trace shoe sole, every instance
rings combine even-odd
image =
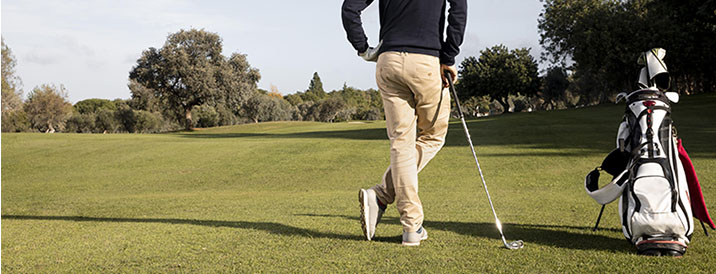
[[[367,197],[367,191],[362,189],[361,189],[359,193],[359,200],[361,211],[360,215],[361,227],[365,237],[369,242],[371,239],[370,235],[370,230],[367,224],[366,219],[369,218],[369,214],[368,209],[366,206],[367,202],[368,204]]]

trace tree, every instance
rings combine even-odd
[[[383,107],[382,103],[382,99],[378,91],[373,89],[363,90],[351,87],[344,83],[342,90],[332,91],[329,95],[330,98],[340,98],[345,104],[344,108],[335,116],[342,121],[353,119],[366,120],[373,120],[382,119],[383,115],[382,111]],[[352,117],[347,117],[348,114]]]
[[[219,125],[220,120],[220,116],[214,107],[205,104],[200,106],[195,106],[193,110],[193,114],[197,119],[196,125],[201,128],[214,127]]]
[[[2,118],[1,127],[3,132],[17,132],[29,130],[29,122],[26,114],[22,108],[22,92],[21,87],[22,83],[19,77],[15,75],[16,60],[9,47],[4,42],[2,38],[2,81],[1,114]]]
[[[20,109],[22,102],[22,97],[21,82],[20,78],[15,75],[16,60],[11,50],[4,42],[4,37],[1,41],[2,61],[2,68],[1,72],[2,76],[2,114],[4,115],[13,111]]]
[[[553,67],[548,69],[547,73],[544,78],[543,86],[540,95],[545,102],[545,104],[549,105],[551,109],[554,109],[559,101],[565,100],[565,93],[570,84],[567,73],[565,69],[561,67]]]
[[[338,114],[346,107],[346,103],[342,99],[333,97],[322,101],[318,104],[319,116],[320,121],[325,122],[334,122]]]
[[[317,102],[325,98],[326,94],[323,88],[322,82],[317,72],[314,72],[313,76],[310,82],[307,91],[303,95],[303,101],[310,101]]]
[[[112,111],[116,111],[117,107],[114,102],[106,99],[86,99],[78,102],[73,106],[74,110],[82,114],[94,113],[101,109],[104,109]]]
[[[664,0],[656,1],[642,0],[610,1],[596,0],[544,0],[544,10],[540,15],[538,26],[541,38],[540,42],[545,49],[543,58],[557,64],[563,65],[568,61],[574,61],[572,68],[583,103],[605,102],[615,93],[636,88],[634,83],[640,68],[635,61],[640,53],[655,47],[665,48],[667,52],[666,62],[674,84],[672,90],[688,92],[712,91],[716,89],[716,57],[712,52],[716,45],[716,23],[714,19],[714,5],[712,0]]]
[[[301,97],[302,92],[298,92],[298,93],[291,94],[284,96],[284,99],[290,103],[291,105],[296,106],[302,103],[303,103],[303,99]]]
[[[251,67],[245,54],[233,53],[226,63],[224,67],[221,71],[220,83],[221,93],[219,99],[215,103],[216,107],[223,105],[228,108],[235,110],[235,114],[239,114],[241,108],[246,101],[253,95],[257,88],[257,84],[261,77],[258,69]]]
[[[65,130],[66,132],[81,133],[91,133],[96,131],[95,123],[96,121],[96,115],[93,113],[86,113],[84,114],[76,112],[71,115],[68,119],[66,123]]]
[[[29,93],[27,101],[23,107],[28,116],[32,128],[49,133],[53,133],[58,130],[63,130],[65,123],[72,111],[72,105],[66,99],[67,93],[63,85],[58,86],[52,85],[48,85],[44,84],[35,88]]]
[[[130,73],[130,78],[146,88],[151,89],[159,104],[179,121],[184,121],[185,129],[190,130],[193,124],[191,113],[192,107],[204,104],[216,105],[218,103],[226,104],[230,106],[240,106],[247,100],[260,76],[257,70],[249,66],[245,55],[234,53],[229,59],[222,55],[222,41],[218,34],[202,30],[190,29],[177,32],[169,35],[164,45],[161,49],[150,48],[143,53]]]
[[[462,62],[459,69],[460,79],[456,87],[461,98],[468,99],[469,97],[489,95],[493,100],[497,100],[505,110],[509,109],[508,97],[511,95],[519,95],[528,96],[536,94],[539,87],[539,80],[537,63],[529,54],[529,48],[515,49],[511,51],[503,45],[499,45],[481,51],[481,55],[478,60],[474,57],[468,57]]]
[[[255,123],[267,121],[275,121],[290,120],[292,117],[295,109],[292,105],[282,98],[256,92],[254,96],[249,99],[242,109],[244,115],[250,118]]]
[[[158,100],[154,95],[154,90],[146,87],[139,83],[135,80],[130,80],[128,86],[131,96],[129,103],[132,108],[138,110],[144,110],[154,112],[161,112],[160,104]]]

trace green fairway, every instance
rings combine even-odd
[[[680,259],[636,256],[634,247],[623,238],[616,203],[608,204],[598,232],[591,231],[600,208],[584,191],[583,179],[615,145],[616,130],[625,106],[621,104],[560,111],[510,114],[467,121],[494,204],[508,241],[524,239],[525,249],[513,251],[502,248],[490,208],[459,121],[452,121],[445,147],[420,174],[420,194],[425,210],[425,226],[431,237],[415,249],[400,246],[402,231],[395,206],[390,205],[377,229],[375,242],[362,240],[359,218],[358,190],[378,183],[389,162],[389,146],[383,122],[323,123],[299,122],[264,123],[167,134],[2,134],[2,269],[3,273],[67,272],[401,272],[711,272],[716,264],[716,236],[706,237],[698,222],[686,255]],[[673,108],[675,124],[697,170],[709,208],[716,215],[716,119],[716,93],[686,97]]]

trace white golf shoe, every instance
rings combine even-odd
[[[402,245],[407,246],[419,246],[421,241],[426,239],[428,238],[428,234],[426,230],[421,226],[417,231],[413,232],[404,232],[403,235],[402,241]]]
[[[372,189],[361,189],[359,192],[359,199],[361,211],[361,224],[362,230],[367,240],[370,241],[375,234],[376,225],[377,225],[385,209],[379,206],[375,191]]]

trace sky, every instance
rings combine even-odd
[[[1,35],[17,59],[16,73],[22,80],[25,97],[33,88],[43,84],[65,85],[71,103],[90,98],[129,99],[128,74],[143,51],[151,47],[161,48],[169,34],[183,29],[195,28],[217,33],[223,40],[223,55],[228,56],[235,52],[245,54],[251,66],[259,69],[261,74],[260,88],[269,89],[274,84],[283,95],[306,90],[314,72],[318,72],[327,91],[339,89],[345,84],[362,89],[375,88],[375,64],[362,61],[348,42],[341,21],[341,0],[313,0],[291,1],[266,0],[256,1],[142,0],[2,0],[1,5]],[[479,56],[481,50],[500,44],[513,48],[529,47],[534,58],[538,60],[541,51],[537,23],[543,5],[539,0],[468,0],[468,20],[464,42],[456,59],[458,63],[468,56]],[[362,15],[363,23],[370,45],[377,44],[379,29],[377,0]]]

